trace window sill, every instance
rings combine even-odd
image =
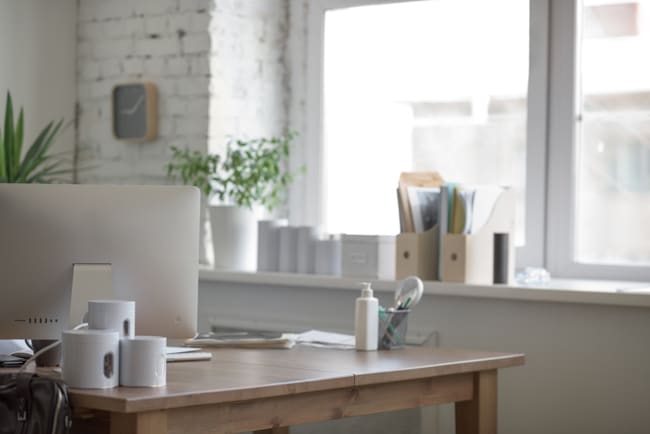
[[[646,307],[650,307],[650,284],[637,282],[600,281],[575,279],[553,279],[548,285],[540,286],[506,285],[479,285],[426,281],[424,287],[424,295],[437,295],[529,301],[574,303]],[[199,281],[274,286],[316,288],[323,288],[334,290],[358,291],[358,283],[365,279],[318,275],[263,272],[239,272],[200,268]],[[397,281],[383,280],[371,280],[373,288],[380,292],[393,292],[397,285]]]

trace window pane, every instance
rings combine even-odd
[[[576,225],[576,260],[583,263],[642,264],[650,263],[650,183],[650,1],[629,2],[588,0],[583,3],[582,16],[583,22],[581,62],[582,116],[578,118],[579,139],[577,156]]]
[[[514,186],[518,195],[518,242],[523,244],[524,216],[526,105],[528,70],[529,1],[503,0],[484,1],[435,0],[366,6],[328,11],[325,21],[324,94],[324,167],[326,191],[325,226],[329,232],[392,234],[399,232],[396,190],[399,173],[403,171],[439,171],[445,180],[464,183],[488,183]]]

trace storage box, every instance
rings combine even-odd
[[[438,237],[438,225],[424,232],[417,233],[413,232],[402,233],[397,235],[396,248],[396,279],[400,280],[413,275],[417,276],[423,280],[437,280],[439,235]]]
[[[372,278],[377,279],[394,280],[395,276],[395,259],[396,245],[395,236],[361,235],[342,235],[342,273],[344,277]]]
[[[487,223],[476,233],[471,235],[457,234],[443,234],[441,242],[441,260],[440,280],[447,282],[457,282],[488,285],[493,284],[494,274],[494,237],[495,233],[511,234],[508,238],[508,266],[507,279],[510,284],[514,279],[515,248],[513,243],[515,198],[513,190],[505,190],[497,201]]]

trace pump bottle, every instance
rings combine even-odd
[[[363,282],[362,289],[360,297],[356,299],[355,314],[355,334],[356,350],[361,351],[372,351],[377,350],[378,344],[378,299],[372,296],[374,295],[369,282]]]

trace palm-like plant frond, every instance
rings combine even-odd
[[[50,151],[52,144],[59,134],[63,123],[63,119],[56,123],[50,122],[39,134],[23,155],[24,115],[22,107],[15,123],[14,118],[13,102],[10,93],[7,93],[4,122],[4,131],[0,130],[0,183],[45,183],[54,182],[55,176],[73,172],[73,168],[62,168],[63,161],[56,158]]]

